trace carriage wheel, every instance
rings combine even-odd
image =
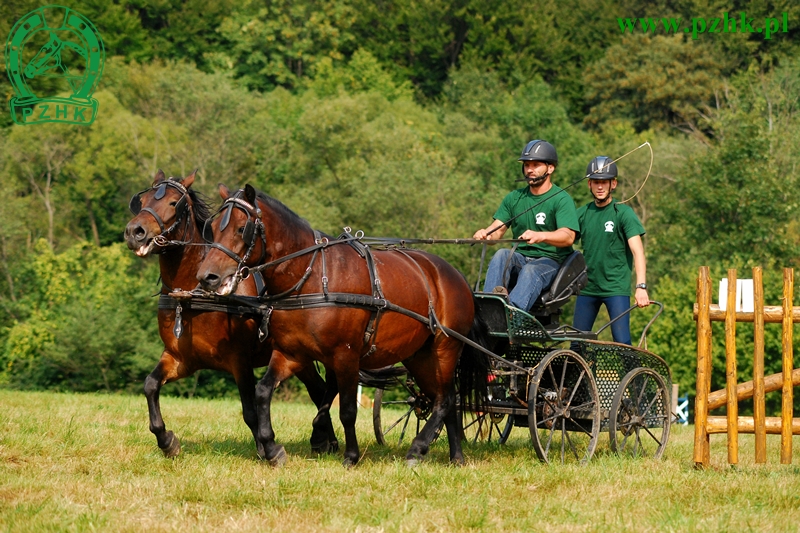
[[[575,352],[568,350],[558,350],[547,354],[540,363],[530,383],[528,393],[528,420],[533,446],[542,462],[585,463],[590,459],[596,447],[600,428],[600,404],[596,383],[588,364]]]
[[[480,442],[497,442],[503,445],[507,440],[514,426],[514,421],[513,416],[508,416],[500,414],[467,411],[462,414],[461,418],[463,434],[463,439],[471,443]]]
[[[628,373],[621,381],[612,401],[609,425],[611,449],[617,453],[631,456],[661,458],[668,440],[670,427],[670,397],[662,375],[648,368],[637,368]]]
[[[404,442],[409,443],[420,432],[430,415],[434,403],[421,392],[409,376],[402,384],[399,397],[394,400],[384,400],[384,396],[390,396],[384,389],[376,389],[373,406],[373,424],[375,436],[379,444],[384,445],[390,442],[400,444]]]

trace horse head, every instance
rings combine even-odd
[[[223,202],[218,212],[206,227],[205,233],[209,236],[213,235],[211,249],[200,266],[197,277],[204,289],[214,291],[223,296],[234,293],[240,281],[248,276],[249,268],[256,265],[264,259],[266,252],[265,231],[256,191],[250,184],[232,194],[224,184],[219,184],[218,189]]]
[[[208,214],[208,207],[201,202],[190,188],[194,181],[197,170],[183,178],[166,178],[163,171],[159,169],[150,187],[134,195],[131,199],[129,207],[134,216],[125,228],[124,237],[129,248],[142,258],[154,253],[159,253],[170,243],[169,238],[178,239],[178,244],[185,244],[194,240],[197,231],[198,219],[202,218],[203,223]],[[199,211],[203,211],[206,216],[200,217]],[[178,233],[182,228],[183,234]]]

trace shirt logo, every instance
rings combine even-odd
[[[535,215],[536,224],[538,225],[542,225],[545,223],[546,215],[544,212],[540,212]]]
[[[614,222],[612,221],[608,221],[604,223],[605,231],[606,232],[613,233],[614,229]]]

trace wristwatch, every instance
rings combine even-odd
[[[640,283],[635,286],[636,289],[642,288],[640,289],[647,289],[647,284],[645,283]]]

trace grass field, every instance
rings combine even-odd
[[[712,437],[712,469],[700,472],[691,466],[693,426],[675,426],[662,461],[620,459],[610,454],[604,435],[591,463],[583,467],[539,464],[530,445],[527,428],[515,428],[507,445],[485,444],[465,445],[466,467],[449,467],[446,438],[434,443],[428,461],[411,470],[404,463],[405,447],[376,445],[368,410],[360,410],[358,425],[363,460],[354,470],[343,469],[340,455],[314,456],[307,442],[314,408],[306,404],[278,403],[273,407],[277,435],[291,457],[284,469],[273,469],[257,459],[251,435],[241,419],[239,404],[234,400],[161,399],[166,425],[180,437],[184,451],[176,460],[164,459],[147,427],[147,415],[144,397],[0,392],[0,531],[346,531],[369,532],[467,531],[795,531],[800,530],[800,447],[796,446],[794,465],[778,465],[778,437],[769,437],[768,466],[754,466],[752,436],[741,436],[741,465],[735,470],[725,466],[725,436]]]

